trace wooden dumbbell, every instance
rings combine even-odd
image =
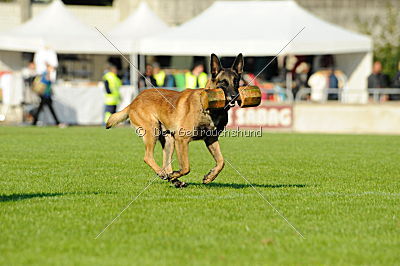
[[[226,103],[226,100],[224,92],[222,89],[205,89],[201,94],[201,98],[202,104],[204,109],[217,109],[224,108]]]
[[[243,86],[238,88],[239,91],[239,95],[237,99],[238,104],[241,108],[252,107],[258,106],[261,102],[261,92],[258,86]],[[217,109],[224,108],[226,104],[226,98],[223,89],[204,89],[201,95],[201,99],[202,103],[204,109]]]
[[[261,92],[258,86],[243,86],[238,88],[239,92],[238,105],[242,108],[250,107],[254,107],[260,105],[261,101]]]

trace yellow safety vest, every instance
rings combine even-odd
[[[186,72],[185,75],[185,80],[186,88],[194,89],[197,88],[205,88],[208,78],[207,74],[203,72],[198,75],[200,76],[196,76],[194,75],[190,72]]]
[[[163,87],[164,85],[166,74],[164,71],[159,71],[158,73],[153,75],[153,76],[156,81],[156,85],[159,87]]]
[[[122,84],[121,80],[118,77],[115,73],[111,72],[107,72],[103,77],[103,81],[108,81],[109,88],[111,92],[110,94],[106,92],[105,97],[105,105],[118,105],[120,101],[120,95],[119,90]]]

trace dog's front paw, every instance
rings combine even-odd
[[[170,175],[172,175],[164,172],[162,172],[157,175],[163,180],[170,180]]]
[[[212,182],[212,180],[207,178],[203,178],[203,184],[208,184]]]
[[[187,183],[183,182],[179,180],[175,180],[174,182],[173,180],[173,183],[176,188],[182,188],[187,187]]]
[[[169,173],[169,178],[167,179],[171,181],[175,180],[181,176],[182,176],[180,172],[181,171],[173,171],[170,175]]]
[[[212,175],[211,173],[212,171],[209,172],[209,173],[204,176],[203,180],[203,184],[208,184],[212,182],[216,177],[216,175]]]

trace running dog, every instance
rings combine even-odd
[[[106,128],[108,129],[129,118],[132,125],[141,132],[145,146],[145,152],[144,161],[163,179],[170,181],[177,187],[185,187],[186,183],[178,179],[190,172],[188,152],[188,143],[193,140],[203,140],[217,164],[203,177],[203,183],[207,184],[213,181],[224,167],[224,160],[220,148],[218,137],[228,122],[228,111],[230,107],[235,106],[234,102],[238,95],[239,82],[243,71],[244,62],[242,54],[238,55],[230,68],[223,68],[218,57],[212,53],[210,62],[211,78],[204,89],[188,89],[180,92],[163,89],[147,89],[143,91],[123,110],[112,115],[106,123]],[[224,90],[226,101],[226,108],[216,109],[204,109],[201,94],[204,90],[218,88]],[[154,150],[157,139],[161,143],[163,151],[163,167],[158,166],[154,158]],[[181,170],[173,171],[171,163],[175,148]]]

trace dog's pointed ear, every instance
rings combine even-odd
[[[218,74],[222,68],[219,58],[213,53],[214,54],[211,54],[210,68],[211,70],[212,79],[215,79]]]
[[[244,61],[242,53],[240,53],[236,58],[231,68],[234,71],[240,75],[243,73]]]

